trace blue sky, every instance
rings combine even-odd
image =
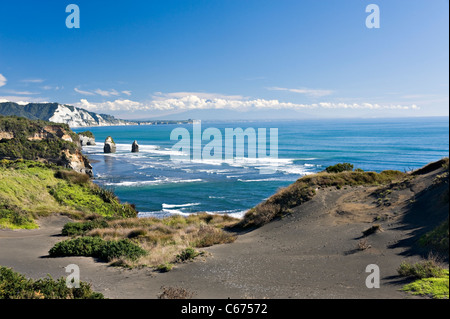
[[[82,0],[60,1],[17,1],[0,2],[0,101],[33,102],[47,101],[75,105],[95,112],[111,114],[122,118],[185,117],[192,115],[210,118],[259,118],[433,116],[448,115],[449,95],[449,0],[443,0],[320,0],[236,0],[86,1]],[[80,9],[80,29],[66,28],[66,5],[76,3]],[[366,6],[373,3],[380,7],[380,29],[366,28]]]

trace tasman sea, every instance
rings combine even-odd
[[[151,216],[162,217],[175,214],[184,215],[200,212],[217,213],[240,217],[248,210],[275,193],[278,189],[289,185],[304,175],[322,171],[328,166],[344,162],[352,163],[355,168],[378,172],[389,169],[408,171],[419,168],[430,162],[449,156],[449,117],[431,117],[425,118],[390,119],[344,119],[328,120],[213,122],[202,121],[202,130],[213,127],[221,130],[225,141],[225,128],[267,128],[267,139],[271,128],[278,128],[278,159],[250,161],[245,158],[237,158],[233,161],[201,161],[177,162],[171,160],[172,148],[179,140],[170,140],[171,131],[180,126],[192,132],[193,125],[143,125],[76,128],[75,132],[90,130],[96,137],[96,146],[83,146],[83,152],[91,160],[96,183],[113,191],[123,202],[134,203],[141,217]],[[117,146],[115,154],[103,154],[103,143],[107,136],[112,136]],[[135,139],[141,147],[139,153],[131,153],[131,145]],[[272,174],[261,174],[260,168],[274,167]]]

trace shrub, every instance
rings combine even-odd
[[[358,244],[357,249],[361,251],[366,250],[372,247],[371,246],[368,242],[367,239],[363,239],[361,240],[360,240]]]
[[[326,172],[331,173],[338,173],[346,171],[353,171],[354,166],[352,164],[348,163],[338,163],[338,164],[331,166],[330,166],[326,168]]]
[[[70,239],[59,242],[54,245],[49,251],[49,255],[53,257],[76,256],[87,256],[98,257],[101,248],[104,243],[104,240],[98,237],[82,237],[80,238]]]
[[[232,243],[236,240],[236,236],[232,234],[216,228],[209,226],[201,226],[198,232],[198,238],[192,245],[198,248],[209,247],[218,244]]]
[[[448,219],[431,231],[422,236],[419,240],[419,244],[423,246],[427,246],[437,250],[441,252],[447,252],[448,254],[449,248],[449,219]]]
[[[166,262],[166,263],[158,265],[156,268],[157,271],[161,272],[165,273],[163,272],[168,272],[172,270],[173,268],[173,264]]]
[[[104,243],[100,248],[98,258],[109,261],[116,258],[125,258],[131,260],[136,260],[140,257],[146,255],[146,251],[126,238],[118,241],[105,241]]]
[[[91,221],[79,222],[70,222],[64,225],[64,226],[62,230],[62,235],[67,236],[77,236],[86,234],[88,231],[99,228],[105,228],[109,226],[107,222],[103,219],[95,219]]]
[[[79,173],[71,170],[59,170],[55,172],[55,178],[62,179],[67,181],[71,183],[80,184],[85,184],[89,182],[90,181],[90,177],[86,174]]]
[[[401,264],[397,270],[400,276],[408,277],[412,277],[417,279],[432,278],[437,278],[445,276],[445,270],[441,267],[433,260],[426,260],[428,261],[419,262],[412,265],[412,264],[404,262]]]
[[[131,238],[136,238],[143,237],[147,235],[147,231],[144,229],[136,229],[131,231],[130,231],[127,236],[128,238],[133,239]]]
[[[182,262],[193,259],[199,255],[199,253],[194,249],[190,247],[188,247],[179,254],[176,256],[176,260]]]
[[[124,258],[132,260],[136,260],[147,252],[137,245],[127,239],[123,239],[118,241],[106,241],[98,237],[90,237],[85,237],[70,239],[60,242],[50,249],[49,254],[52,257],[77,256],[95,257],[107,261],[117,258]]]
[[[362,232],[365,237],[369,236],[370,235],[380,231],[380,232],[383,231],[383,230],[381,226],[382,225],[376,224],[374,225]]]
[[[0,267],[0,299],[102,299],[105,297],[100,293],[93,292],[90,284],[84,282],[80,282],[80,288],[67,288],[65,278],[54,280],[50,277],[49,277],[35,281],[31,279],[27,279],[23,275],[13,271],[12,269],[4,267]]]
[[[21,210],[17,207],[12,206],[3,204],[2,206],[0,203],[0,228],[5,227],[15,229],[33,229],[38,227],[37,225],[29,215],[29,214]]]
[[[110,261],[115,258],[124,258],[134,260],[146,254],[145,250],[127,239],[124,239],[117,241],[112,240],[106,241],[98,237],[91,237],[87,236],[73,239],[68,239],[55,244],[50,250],[49,253],[51,257],[78,256],[95,257],[106,261]]]

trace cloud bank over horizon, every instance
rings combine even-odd
[[[389,110],[404,111],[413,111],[421,109],[415,104],[409,104],[405,105],[401,104],[359,103],[332,102],[326,101],[314,103],[300,103],[284,102],[276,99],[251,98],[235,95],[226,96],[222,94],[191,92],[179,92],[169,93],[155,92],[150,101],[144,102],[135,101],[128,99],[117,99],[109,101],[97,102],[90,101],[86,98],[79,101],[73,104],[74,106],[95,112],[104,113],[110,112],[114,115],[125,115],[129,117],[135,116],[143,117],[151,115],[165,113],[163,114],[179,113],[187,111],[220,110],[237,111],[235,112],[292,110],[296,111],[305,110],[361,110],[384,111]],[[383,111],[383,116],[386,115]]]

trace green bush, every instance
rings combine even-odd
[[[440,252],[446,252],[448,255],[449,247],[449,219],[448,219],[431,231],[422,236],[419,240],[420,245],[429,247],[435,249]]]
[[[198,232],[198,239],[190,244],[193,246],[198,248],[209,247],[218,244],[222,244],[231,243],[236,240],[236,236],[232,234],[221,229],[216,228],[211,226],[201,226]]]
[[[90,180],[90,179],[89,175],[76,172],[72,170],[59,170],[55,172],[55,178],[62,179],[75,184],[87,184]]]
[[[331,166],[330,166],[326,168],[326,172],[331,173],[338,173],[346,171],[353,171],[354,166],[352,164],[348,163],[338,163],[338,164]]]
[[[105,241],[98,237],[91,237],[83,237],[72,239],[65,240],[57,243],[49,250],[49,255],[52,257],[77,256],[85,256],[98,257],[101,249]]]
[[[165,264],[161,264],[156,267],[156,270],[160,272],[168,272],[172,270],[173,268],[173,264],[169,263],[163,263]]]
[[[38,227],[31,217],[28,213],[23,211],[17,207],[0,203],[0,229],[4,227],[16,229],[15,228],[21,229],[19,228],[26,229],[33,229]]]
[[[146,251],[126,238],[118,241],[106,241],[99,237],[92,237],[88,236],[78,238],[65,240],[56,244],[50,249],[49,254],[52,257],[77,256],[95,257],[105,261],[110,261],[116,258],[123,258],[133,260],[145,255]]]
[[[109,261],[116,258],[124,258],[132,260],[136,260],[142,256],[146,255],[146,251],[126,238],[118,241],[107,241],[101,246],[98,257],[101,259]]]
[[[176,257],[177,261],[183,262],[189,260],[193,259],[199,255],[199,253],[194,249],[190,247],[188,247],[179,254]]]
[[[105,228],[109,226],[107,222],[103,219],[95,219],[91,221],[79,222],[70,222],[64,225],[64,226],[62,230],[62,235],[67,236],[76,236],[83,235],[89,231],[95,229],[101,228]]]
[[[412,277],[417,279],[432,278],[439,278],[445,276],[446,272],[443,268],[438,265],[432,260],[427,260],[419,263],[411,264],[404,262],[399,266],[398,270],[397,270],[400,276],[408,277]]]
[[[80,288],[68,288],[65,279],[63,278],[56,280],[49,277],[35,281],[31,279],[28,279],[23,275],[13,271],[12,269],[0,266],[0,299],[102,299],[105,297],[100,293],[93,292],[90,284],[84,282],[80,282]]]

